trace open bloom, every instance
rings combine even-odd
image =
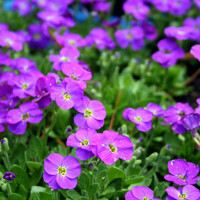
[[[84,97],[82,102],[80,105],[73,107],[79,112],[80,112],[79,114],[75,115],[74,120],[75,124],[79,127],[84,128],[89,128],[94,129],[96,130],[101,128],[104,124],[104,120],[106,116],[106,111],[102,103],[98,101],[94,100],[90,100],[88,97]]]
[[[31,7],[32,7],[30,3],[28,2],[30,1],[22,0],[15,0],[13,5],[13,9],[16,10],[18,10],[20,15],[24,16],[28,15],[31,11]]]
[[[169,175],[165,175],[164,179],[165,178],[168,181],[173,182],[178,185],[192,185],[197,183],[200,179],[200,177],[195,177],[198,175],[199,171],[199,166],[181,159],[177,159],[168,162],[168,169],[170,173]]]
[[[76,153],[77,158],[79,158],[81,160],[86,160],[94,156],[94,155],[91,150],[91,139],[96,133],[96,131],[92,129],[87,128],[87,129],[80,128],[76,133],[77,134],[73,134],[68,137],[66,144],[68,146],[77,148]]]
[[[195,45],[193,46],[192,47],[190,51],[190,52],[194,57],[200,61],[200,45]]]
[[[135,110],[132,108],[128,108],[124,110],[123,115],[123,116],[126,120],[131,121],[134,123],[135,123],[136,127],[139,131],[145,132],[149,131],[152,127],[152,125],[151,121],[153,117],[153,114],[147,110],[146,110],[143,108],[139,108]]]
[[[169,196],[168,196],[166,200],[198,200],[200,198],[200,194],[199,190],[195,187],[191,185],[187,185],[182,188],[179,188],[177,191],[177,189],[173,187],[169,187],[165,190]]]
[[[92,148],[92,152],[98,157],[105,163],[108,165],[111,165],[115,163],[119,158],[123,160],[131,160],[131,159],[133,155],[133,144],[130,139],[126,136],[122,135],[120,135],[116,132],[112,131],[104,131],[103,134],[96,134],[92,137],[91,142]]]
[[[59,154],[55,153],[52,153],[45,159],[44,164],[44,169],[43,178],[44,180],[50,187],[51,188],[55,190],[62,189],[71,189],[75,188],[77,184],[77,180],[76,178],[80,175],[81,171],[81,166],[77,159],[78,158],[76,158],[72,156],[68,156],[64,157]]]
[[[22,104],[21,104],[19,108],[17,109],[13,109],[9,111],[8,110],[7,116],[8,130],[13,133],[17,135],[20,135],[25,133],[27,127],[27,123],[38,123],[42,120],[43,116],[43,112],[39,109],[37,103],[30,102],[26,102]]]
[[[164,113],[164,111],[161,106],[153,103],[149,103],[147,106],[147,110],[151,112],[154,116],[159,117],[163,117]]]
[[[149,188],[145,186],[137,186],[133,187],[131,191],[127,192],[125,196],[125,200],[159,200],[161,199],[155,198],[154,199],[154,194],[152,190]]]

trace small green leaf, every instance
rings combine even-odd
[[[108,178],[111,183],[114,179],[122,178],[120,179],[124,180],[125,176],[125,174],[122,170],[115,167],[111,167],[110,169],[109,167],[108,174]]]
[[[25,200],[25,198],[24,198],[20,195],[16,193],[12,193],[9,197],[9,200]]]
[[[116,191],[114,187],[108,187],[102,194],[102,196],[104,196],[108,198],[110,198],[114,195],[115,191]]]
[[[78,185],[82,191],[83,190],[89,191],[90,183],[90,179],[88,175],[83,171],[80,176],[78,181]]]
[[[139,176],[141,177],[137,177],[128,179],[125,180],[125,184],[128,185],[140,183],[144,181],[144,177],[143,176]]]

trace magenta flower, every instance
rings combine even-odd
[[[149,188],[145,186],[137,186],[133,187],[131,191],[127,192],[125,195],[125,200],[159,200],[161,199],[155,198],[154,199],[154,194],[152,190]]]
[[[31,96],[35,96],[35,81],[33,77],[29,74],[22,74],[18,76],[14,87],[13,88],[13,94],[18,97],[21,98],[25,98],[29,96],[29,95]]]
[[[183,58],[184,56],[184,50],[178,46],[174,40],[166,38],[158,42],[158,45],[159,51],[154,53],[152,56],[152,59],[157,62],[161,64],[162,67],[167,68],[176,64],[177,60]]]
[[[169,12],[174,15],[179,15],[177,16],[185,14],[190,8],[191,6],[192,5],[190,0],[172,0],[174,1],[169,1]]]
[[[74,82],[79,84],[79,85],[82,89],[86,88],[87,85],[86,84],[84,81],[90,80],[92,77],[92,75],[90,71],[84,69],[81,65],[74,63],[68,62],[70,63],[63,63],[62,66],[62,72],[66,75],[68,76],[65,79],[65,80],[67,83]]]
[[[16,10],[18,10],[20,15],[24,16],[28,15],[31,11],[31,3],[30,5],[29,1],[25,0],[15,0],[13,5],[13,9]]]
[[[72,156],[68,156],[64,157],[59,154],[55,153],[52,153],[45,159],[44,164],[44,169],[43,178],[46,183],[50,186],[50,188],[55,190],[62,189],[73,189],[75,188],[77,184],[77,180],[76,178],[80,175],[81,171],[81,166],[77,159],[76,158]]]
[[[130,139],[126,136],[122,135],[120,135],[116,132],[112,131],[104,131],[103,134],[96,134],[92,137],[91,142],[92,148],[92,152],[104,162],[105,164],[110,165],[114,164],[119,158],[123,160],[131,160],[131,159],[133,156],[133,144]]]
[[[154,116],[159,117],[163,117],[165,111],[163,110],[161,106],[153,103],[149,103],[147,106],[147,110],[151,112]]]
[[[148,6],[144,4],[143,0],[126,0],[124,4],[123,5],[123,9],[126,13],[131,14],[137,19],[142,21],[147,19],[148,14],[149,12],[149,8]]]
[[[86,160],[94,156],[94,155],[91,150],[91,141],[92,137],[96,134],[96,131],[92,129],[87,128],[87,129],[80,128],[76,133],[77,134],[73,134],[68,137],[66,144],[68,146],[77,148],[76,153],[77,158],[79,158],[81,160]]]
[[[152,2],[154,6],[155,6],[157,10],[164,12],[168,12],[169,10],[169,0],[153,0]]]
[[[152,125],[151,121],[153,118],[153,114],[147,110],[146,110],[143,108],[139,108],[135,110],[132,108],[128,108],[124,110],[123,115],[124,119],[128,120],[129,121],[133,121],[131,122],[135,123],[136,127],[139,131],[145,132],[149,131],[152,127]]]
[[[169,175],[165,175],[164,179],[165,178],[168,181],[173,182],[178,185],[192,185],[197,183],[200,179],[200,177],[197,177],[198,174],[200,169],[199,170],[199,166],[181,159],[177,159],[168,162],[168,169],[170,173]]]
[[[136,51],[140,50],[143,46],[144,42],[143,40],[144,36],[144,32],[143,32],[142,28],[138,27],[134,27],[129,30],[118,30],[115,32],[115,36],[118,43],[121,48],[127,48],[129,44],[131,45],[132,49]]]
[[[73,107],[79,112],[80,112],[79,114],[75,115],[74,120],[75,124],[79,127],[84,128],[89,128],[97,130],[101,128],[104,124],[104,120],[106,116],[106,111],[102,103],[98,101],[94,100],[90,100],[88,97],[84,97],[82,102],[80,105]]]
[[[22,41],[21,41],[19,36],[17,36],[19,35],[11,31],[1,31],[0,34],[0,46],[7,47],[8,47],[15,51],[20,51],[24,48],[23,47]]]
[[[61,64],[68,62],[77,62],[77,58],[80,56],[80,52],[78,51],[76,47],[68,46],[60,50],[60,55],[50,55],[49,59],[50,59],[51,62],[55,62],[53,64],[53,69],[59,71],[61,70]]]
[[[71,83],[67,84],[63,82],[64,83],[58,84],[56,85],[51,87],[50,94],[51,92],[51,97],[57,104],[60,108],[68,110],[69,109],[75,106],[80,104],[82,101],[84,91],[83,93],[83,91],[77,83]]]
[[[158,37],[157,28],[151,24],[145,21],[142,21],[141,26],[144,32],[144,37],[148,40],[154,40]]]
[[[165,111],[164,118],[166,122],[172,125],[172,129],[175,133],[182,134],[186,132],[187,130],[183,125],[182,119],[184,116],[194,112],[194,110],[190,107],[188,103],[178,103],[174,106],[171,106]]]
[[[186,200],[198,200],[200,197],[200,193],[198,189],[191,185],[187,185],[182,188],[179,188],[177,191],[177,189],[173,187],[169,187],[165,190],[169,196],[168,196],[166,200],[183,200],[181,199]]]
[[[26,102],[22,104],[21,104],[19,108],[10,110],[7,114],[7,116],[8,130],[13,133],[17,135],[20,135],[25,133],[27,127],[27,123],[38,123],[42,120],[43,116],[43,113],[39,108],[37,104],[37,103],[30,102]]]
[[[200,8],[200,0],[194,0],[194,2],[198,8],[199,10]]]
[[[15,68],[22,73],[29,73],[34,71],[38,71],[37,67],[36,67],[35,63],[30,60],[26,58],[18,58],[14,61],[16,61],[15,64]]]
[[[193,46],[192,47],[190,51],[190,52],[194,57],[200,61],[200,45],[195,45]]]
[[[93,5],[93,9],[96,11],[102,12],[109,13],[111,8],[111,3],[109,2],[104,1],[100,1],[98,2],[97,2]]]

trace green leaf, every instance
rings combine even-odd
[[[121,178],[123,181],[125,177],[125,174],[122,170],[115,167],[111,167],[110,169],[109,167],[108,174],[108,178],[110,182],[111,182],[116,179]]]
[[[69,197],[72,199],[76,199],[78,200],[82,197],[81,196],[77,191],[73,190],[69,190],[66,192],[68,196]]]
[[[89,191],[90,183],[90,179],[88,175],[83,171],[80,176],[78,181],[78,185],[82,191],[83,190]]]
[[[25,200],[25,198],[24,198],[20,195],[16,193],[12,193],[9,197],[9,200]]]
[[[125,180],[125,184],[127,185],[136,184],[140,183],[144,181],[144,177],[143,176],[139,176],[141,177],[137,177],[128,179]]]
[[[45,192],[46,190],[46,188],[39,186],[32,186],[31,189],[31,194],[34,193]]]
[[[20,184],[24,185],[24,187],[28,190],[30,187],[30,180],[27,174],[22,167],[21,167],[17,165],[13,165],[13,166],[10,171],[14,173],[16,176],[16,178],[15,179],[18,184]]]
[[[108,198],[110,198],[114,195],[115,191],[116,191],[114,187],[110,187],[106,188],[106,189],[102,194],[102,196],[104,196]]]
[[[41,140],[37,137],[32,135],[29,143],[29,151],[28,151],[32,158],[37,158],[42,159],[43,157],[43,148],[44,150]]]
[[[89,194],[90,198],[91,198],[96,194],[99,192],[99,185],[96,183],[92,184],[90,187]]]

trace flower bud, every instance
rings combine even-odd
[[[158,154],[159,153],[155,152],[153,153],[145,159],[148,160],[146,161],[152,162],[156,160],[158,156]]]
[[[3,138],[1,141],[1,151],[4,152],[8,151],[9,149],[8,139],[7,138]]]

